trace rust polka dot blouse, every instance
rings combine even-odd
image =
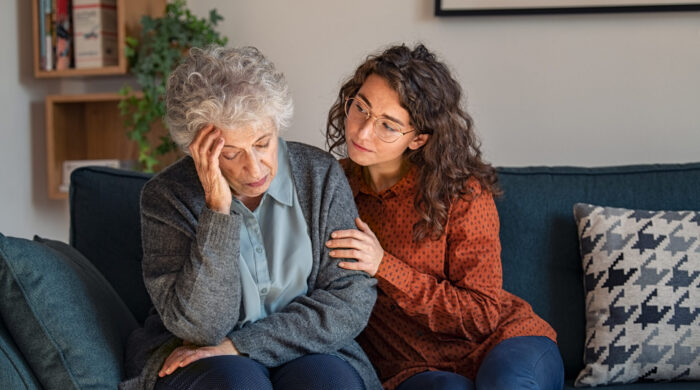
[[[346,159],[341,161],[353,191],[360,216],[377,236],[385,252],[376,276],[378,280],[378,298],[367,327],[358,339],[372,362],[385,388],[393,389],[410,376],[428,370],[438,370],[454,372],[473,379],[486,353],[499,342],[511,337],[531,335],[546,336],[556,341],[556,332],[534,313],[528,303],[502,289],[502,272],[500,258],[499,221],[492,195],[482,191],[476,179],[470,179],[469,183],[474,195],[469,199],[459,199],[450,206],[445,233],[436,242],[428,238],[413,243],[413,225],[419,218],[413,205],[417,182],[417,169],[415,165],[395,186],[376,194],[363,180],[360,167]]]

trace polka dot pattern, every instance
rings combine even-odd
[[[473,379],[480,364],[487,352],[500,341],[516,336],[539,335],[556,340],[556,332],[534,313],[528,303],[502,289],[502,271],[500,258],[499,221],[494,201],[490,193],[482,192],[475,178],[467,182],[474,194],[455,201],[450,208],[445,233],[436,242],[428,238],[417,243],[413,242],[413,225],[419,217],[413,206],[417,182],[417,168],[413,167],[397,184],[377,194],[363,181],[360,168],[346,159],[341,161],[353,191],[360,216],[371,228],[383,246],[385,254],[376,276],[378,283],[378,298],[367,327],[358,339],[374,365],[385,388],[392,389],[412,375],[427,370],[441,370],[455,372]]]

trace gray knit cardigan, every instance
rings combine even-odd
[[[242,353],[268,367],[274,367],[304,355],[314,353],[327,353],[341,357],[355,368],[369,390],[381,389],[381,385],[367,357],[354,339],[366,325],[376,298],[376,280],[365,273],[345,270],[337,266],[339,260],[330,258],[325,244],[334,230],[353,228],[357,213],[352,194],[341,167],[331,155],[317,148],[299,143],[288,142],[289,160],[295,187],[307,224],[313,252],[313,266],[308,281],[308,293],[298,297],[282,310],[234,331],[238,318],[241,299],[240,279],[238,266],[241,217],[233,212],[228,215],[213,212],[206,207],[203,191],[191,157],[185,157],[155,176],[145,185],[141,197],[141,205],[144,281],[155,307],[143,325],[130,336],[126,353],[127,381],[120,383],[120,389],[152,389],[165,359],[184,339],[202,345],[217,345],[227,336]]]

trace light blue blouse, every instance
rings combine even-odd
[[[305,218],[299,204],[290,169],[286,142],[279,137],[278,156],[278,171],[257,208],[252,212],[235,197],[232,203],[231,209],[243,217],[243,224],[240,234],[240,256],[239,261],[242,298],[238,328],[262,318],[283,308],[295,298],[307,292],[307,280],[312,268],[312,249]]]

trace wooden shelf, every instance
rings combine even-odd
[[[68,193],[59,190],[63,181],[62,172],[64,160],[116,159],[123,161],[136,161],[138,157],[138,145],[128,138],[124,124],[124,119],[119,112],[118,103],[123,97],[116,93],[102,93],[100,94],[68,95],[50,95],[46,98],[47,179],[48,194],[50,199],[67,199]],[[167,132],[161,124],[152,128],[149,138],[155,140]],[[162,158],[163,164],[169,164],[177,158],[176,152]]]
[[[118,54],[118,65],[97,68],[56,70],[49,71],[40,69],[39,21],[38,0],[31,0],[33,12],[32,22],[33,28],[34,77],[40,78],[80,77],[89,76],[122,75],[127,73],[128,67],[124,49],[127,36],[138,37],[140,30],[140,23],[142,15],[159,16],[163,15],[167,0],[116,0],[117,8],[117,38],[122,48]]]
[[[51,95],[46,97],[45,105],[46,115],[47,188],[49,199],[67,199],[69,193],[61,191],[60,187],[63,182],[63,161],[70,160],[116,159],[122,161],[138,161],[138,145],[129,139],[124,124],[125,118],[121,116],[118,104],[123,97],[117,93],[98,93],[78,95]],[[117,12],[117,36],[120,47],[118,58],[118,65],[85,69],[72,69],[47,71],[40,69],[39,20],[38,0],[31,0],[33,12],[32,18],[33,32],[34,74],[36,78],[51,78],[120,75],[126,74],[128,69],[125,48],[126,36],[138,37],[141,29],[140,22],[143,15],[155,17],[162,16],[168,0],[116,0]],[[161,123],[153,126],[149,135],[152,144],[157,144],[159,137],[167,133]],[[179,156],[175,153],[160,158],[163,166],[172,162]]]

